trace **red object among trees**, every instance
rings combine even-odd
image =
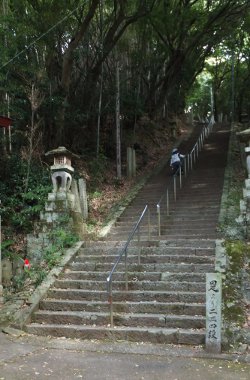
[[[28,271],[31,267],[31,265],[28,259],[25,259],[24,262],[24,269],[28,269]]]
[[[0,116],[0,127],[2,127],[6,128],[10,126],[12,121],[13,120],[8,117],[2,116]]]

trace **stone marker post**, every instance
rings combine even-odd
[[[134,178],[136,175],[136,152],[134,148],[132,151],[132,172]]]
[[[82,178],[81,177],[78,181],[79,190],[80,202],[81,207],[82,211],[83,219],[86,220],[88,219],[88,208],[87,195],[86,184],[86,180]]]
[[[223,112],[219,113],[218,118],[220,120],[218,120],[221,124],[223,121],[223,113],[221,113]]]
[[[222,282],[221,273],[207,273],[206,276],[206,351],[210,353],[221,353],[221,316],[222,294]]]
[[[129,179],[133,178],[136,174],[136,157],[135,150],[133,148],[129,147],[127,149],[127,176]]]

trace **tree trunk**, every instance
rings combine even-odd
[[[120,121],[120,82],[119,69],[119,65],[117,62],[116,73],[116,107],[115,111],[116,117],[116,152],[117,172],[117,178],[121,180],[121,140]]]

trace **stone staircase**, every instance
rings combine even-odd
[[[172,179],[169,175],[169,168],[165,168],[150,179],[119,218],[104,241],[92,242],[81,248],[71,263],[61,274],[40,304],[40,308],[36,311],[30,324],[26,326],[28,332],[41,335],[63,336],[71,338],[120,340],[199,345],[205,342],[205,273],[214,271],[215,247],[215,240],[218,236],[217,227],[226,161],[229,130],[218,125],[207,139],[195,168],[184,181],[183,186],[178,192],[177,202],[171,200],[169,217],[162,215],[161,237],[158,232],[157,221],[156,204],[166,186]],[[110,327],[110,307],[108,298],[106,281],[113,264],[124,245],[131,229],[146,204],[151,208],[151,237],[148,242],[146,222],[141,229],[141,242],[132,241],[128,251],[128,291],[125,290],[124,262],[119,263],[113,278],[113,295],[114,327]],[[142,260],[138,263],[138,251]]]

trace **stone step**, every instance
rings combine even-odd
[[[163,207],[161,210],[161,219],[164,224],[171,223],[176,222],[174,223],[183,224],[187,223],[198,224],[198,226],[201,222],[203,225],[208,225],[212,223],[218,223],[218,212],[215,213],[217,214],[210,215],[212,216],[207,215],[205,221],[200,212],[198,212],[192,219],[190,214],[183,215],[185,214],[181,215],[173,214],[167,215],[166,211]],[[115,227],[121,225],[126,225],[133,226],[138,221],[136,220],[131,220],[131,218],[126,218],[122,217],[118,219],[114,225]],[[158,226],[158,216],[156,213],[153,217],[151,213],[151,215],[150,224],[154,226],[154,225]],[[145,221],[146,222],[141,225],[147,226],[149,222]]]
[[[215,248],[215,241],[214,239],[204,238],[197,238],[189,239],[191,238],[186,239],[182,237],[180,237],[176,240],[177,239],[165,238],[161,237],[160,242],[159,240],[158,246],[163,247],[172,247],[199,248]]]
[[[211,202],[219,203],[221,199],[221,192],[218,192],[218,187],[217,190],[215,184],[210,184],[205,188],[196,190],[192,187],[196,185],[189,184],[186,182],[182,184],[182,188],[179,188],[179,184],[177,182],[177,193],[179,194],[179,198],[178,198],[180,202],[185,202],[190,204],[190,197],[193,201],[193,203],[196,203],[196,200],[200,203],[206,204],[206,201]],[[134,207],[134,206],[143,208],[145,204],[155,205],[159,202],[162,197],[167,196],[167,188],[168,188],[168,194],[169,198],[174,198],[174,190],[168,187],[165,189],[163,191],[158,193],[158,195],[154,194],[154,195],[150,197],[146,194],[142,194],[132,201],[128,208]],[[214,186],[212,193],[211,191],[211,186]]]
[[[205,276],[206,276],[205,272],[201,273],[194,272],[184,273],[159,272],[128,272],[128,280],[131,281],[136,278],[139,281],[175,281],[182,282],[180,281],[196,282],[200,282],[205,281]],[[98,281],[102,281],[106,282],[107,278],[111,271],[103,272],[79,271],[75,271],[67,270],[66,273],[68,279],[72,279],[76,280],[78,279],[83,280],[87,280],[91,281],[93,280]],[[124,271],[120,272],[116,271],[115,274],[115,281],[124,281],[125,275]]]
[[[200,239],[204,238],[205,239],[209,239],[214,240],[214,241],[220,237],[219,233],[215,231],[214,233],[198,234],[200,233],[191,234],[185,233],[187,234],[181,234],[181,237],[180,234],[172,232],[170,233],[163,231],[162,230],[160,238],[163,239],[172,239],[177,241],[181,239]],[[146,239],[146,236],[145,237]]]
[[[168,228],[174,226],[177,228],[182,229],[189,228],[198,228],[202,226],[202,228],[207,228],[211,226],[212,225],[213,226],[217,224],[217,222],[216,218],[210,218],[210,220],[205,220],[201,218],[196,218],[192,220],[189,218],[178,218],[168,216],[164,214],[161,214],[161,225],[167,226]],[[132,223],[131,224],[127,221],[126,220],[122,220],[117,222],[116,221],[115,228],[119,227],[126,228],[131,227]],[[142,228],[146,229],[148,228],[148,224],[142,224]],[[159,227],[158,226],[158,221],[157,219],[157,223],[152,223],[152,219],[151,221],[151,225]]]
[[[140,246],[145,247],[170,247],[170,248],[174,247],[191,248],[195,249],[196,248],[215,248],[215,243],[214,239],[209,239],[205,238],[201,239],[200,238],[186,239],[180,237],[177,242],[176,239],[165,238],[165,239],[161,238],[160,240],[155,238],[149,241],[145,241],[139,242],[139,244],[137,240],[132,240],[129,247],[136,247]],[[121,239],[117,240],[113,240],[105,241],[101,240],[85,243],[85,248],[90,248],[92,247],[104,249],[119,248],[124,247],[128,239]]]
[[[164,257],[171,256],[193,256],[191,257],[197,256],[201,257],[204,256],[209,257],[214,256],[214,248],[207,248],[177,247],[171,247],[165,246],[167,247],[158,246],[160,247],[141,247],[141,255],[146,257],[151,256],[164,255]],[[79,259],[79,261],[84,261],[84,257],[88,257],[101,258],[103,257],[105,259],[113,256],[117,257],[117,256],[120,251],[122,247],[118,248],[112,248],[106,247],[102,248],[93,246],[86,248],[82,248],[77,252],[79,252],[77,256]],[[129,257],[134,255],[138,255],[139,247],[128,247],[127,252]]]
[[[131,302],[113,302],[113,308],[114,312],[135,313],[161,313],[170,314],[191,315],[201,315],[205,316],[205,303],[197,303],[175,302],[168,303],[166,302],[144,302],[146,301],[135,302],[129,301]],[[90,312],[101,311],[105,312],[110,311],[110,304],[106,301],[95,301],[73,300],[49,299],[47,298],[40,301],[40,310],[69,311],[83,311]]]
[[[166,302],[170,302],[205,303],[205,293],[201,292],[190,292],[184,291],[180,292],[176,291],[129,291],[113,290],[113,299],[116,301],[122,301],[127,302],[134,301],[140,302],[141,300],[145,301]],[[108,300],[108,296],[106,291],[92,291],[84,289],[61,289],[53,288],[48,291],[48,297],[51,298],[67,299],[78,300],[86,300],[101,301]]]
[[[157,291],[182,291],[201,292],[205,292],[205,283],[182,281],[184,282],[152,281],[139,281],[135,276],[134,279],[128,282],[128,290],[142,290],[150,291],[148,290]],[[58,280],[54,283],[54,288],[67,289],[76,289],[105,290],[107,289],[107,285],[105,281],[101,281],[93,280],[94,281],[86,280],[80,280],[68,279],[66,274],[62,279]],[[113,288],[117,290],[126,290],[126,285],[125,281],[114,281]]]
[[[122,313],[115,313],[113,316],[114,324],[115,326],[138,327],[178,328],[199,329],[205,329],[205,317],[201,316],[174,315],[137,313],[128,314]],[[54,324],[81,325],[108,326],[110,323],[110,313],[106,312],[94,312],[66,311],[52,311],[40,310],[34,314],[34,323],[47,324],[45,323]]]
[[[206,227],[201,224],[200,224],[199,228],[198,226],[193,226],[191,222],[190,225],[181,226],[173,224],[165,226],[165,222],[161,224],[161,229],[162,231],[166,230],[167,233],[183,234],[185,235],[190,233],[193,234],[199,234],[199,236],[204,236],[217,232],[217,227],[216,223],[212,224],[211,225]],[[121,237],[122,236],[129,235],[132,229],[128,226],[117,226],[108,234],[111,236],[117,236],[119,233]],[[141,226],[140,229],[140,234],[147,234],[148,236],[148,227],[146,226]],[[151,229],[151,233],[155,232],[157,233],[158,232],[158,228],[156,225],[155,227]]]
[[[82,248],[86,248],[86,249],[94,247],[95,249],[99,248],[104,251],[104,250],[117,249],[122,248],[127,243],[127,239],[121,239],[115,240],[106,240],[86,241],[83,246]],[[156,247],[160,245],[160,243],[158,239],[155,238],[150,240],[139,242],[138,243],[137,239],[130,242],[130,248],[135,248],[139,246],[142,247]]]
[[[154,230],[156,231],[151,232],[151,236],[155,238],[159,238],[176,240],[181,239],[202,239],[202,238],[215,240],[216,239],[220,236],[218,232],[202,234],[197,231],[196,233],[189,233],[181,234],[177,232],[178,231],[169,233],[166,231],[161,232],[161,237],[158,236],[158,230]],[[114,233],[111,233],[107,236],[107,240],[111,240],[118,239],[119,235],[122,239],[126,239],[127,236],[128,238],[128,234],[124,233],[124,234],[117,232],[118,233],[112,232]],[[141,238],[140,236],[141,241],[146,240],[147,240],[148,236],[147,234],[141,234]]]
[[[213,209],[220,206],[221,201],[220,197],[215,198],[211,198],[207,195],[200,196],[200,197],[195,199],[193,193],[191,198],[196,200],[192,203],[190,203],[191,194],[185,193],[185,199],[181,193],[177,191],[177,200],[174,199],[174,195],[169,197],[169,203],[170,209],[186,208],[191,209],[201,208],[202,209]],[[127,207],[122,215],[126,215],[132,213],[133,213],[135,218],[139,218],[146,204],[152,213],[157,212],[157,205],[160,201],[161,197],[159,199],[156,197],[151,201],[145,197],[140,199],[140,201],[135,202],[131,204]],[[166,204],[166,198],[163,199],[160,204]]]
[[[140,261],[142,264],[151,263],[178,263],[203,264],[214,263],[214,258],[212,255],[208,256],[202,255],[204,256],[192,255],[188,254],[184,255],[172,254],[165,253],[146,254],[143,250],[140,255]],[[116,261],[119,252],[116,252],[116,255],[93,255],[95,254],[89,255],[85,254],[79,255],[75,258],[75,262],[84,263],[99,263],[97,264],[106,263],[113,263]],[[138,249],[136,254],[128,253],[127,262],[130,263],[136,263],[138,259],[138,254],[139,250]]]
[[[177,208],[175,204],[171,204],[173,205],[170,205],[169,210],[170,216],[179,217],[186,217],[190,216],[190,218],[194,218],[199,217],[202,215],[206,215],[206,217],[214,216],[218,215],[218,214],[220,210],[220,206],[219,205],[215,205],[208,207],[202,206],[192,207],[188,207],[188,205],[182,207],[178,207]],[[134,209],[128,209],[127,211],[118,218],[118,221],[122,220],[131,219],[135,222],[139,219],[140,215],[138,212],[138,216]],[[157,215],[157,209],[156,209],[151,212],[151,218]],[[165,203],[161,204],[161,210],[164,210],[164,204]],[[147,217],[145,217],[145,223],[147,223]],[[145,202],[144,207],[146,204]]]
[[[214,208],[219,206],[221,202],[221,194],[216,196],[212,196],[207,193],[200,194],[198,195],[194,194],[193,188],[188,191],[186,191],[182,194],[179,194],[179,196],[176,204],[176,208],[185,206],[191,209],[194,208],[201,208],[199,207],[206,208]],[[193,201],[189,202],[191,198]],[[211,192],[211,189],[207,190]],[[213,191],[215,191],[214,188]]]
[[[42,324],[33,323],[28,325],[26,329],[28,333],[43,336],[67,337],[73,339],[82,339],[89,340],[93,339],[114,341],[117,342],[118,340],[138,342],[147,342],[161,344],[179,344],[200,345],[205,343],[205,329],[183,329],[175,328],[177,329],[158,328],[132,327],[134,328],[116,326],[115,328],[107,327],[90,326]]]
[[[191,264],[181,262],[177,263],[153,263],[151,264],[147,263],[143,264],[129,263],[129,271],[134,273],[143,272],[152,272],[154,271],[163,273],[164,272],[179,272],[177,273],[183,272],[187,273],[188,272],[192,272],[192,273],[196,272],[203,273],[210,272],[214,270],[214,266],[210,264],[204,263],[206,264],[195,264],[191,263]],[[107,271],[111,270],[113,265],[109,263],[104,263],[88,262],[84,263],[80,262],[73,262],[71,265],[71,269],[78,271]],[[123,260],[118,264],[118,268],[121,272],[126,268]]]

